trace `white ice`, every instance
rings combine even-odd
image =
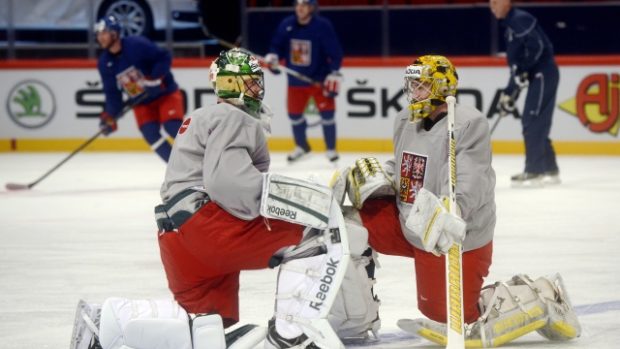
[[[170,297],[159,255],[152,209],[159,201],[159,187],[165,170],[164,163],[151,153],[81,153],[30,190],[0,193],[0,349],[46,348],[63,349],[69,346],[75,307],[79,299],[101,303],[106,297],[149,298]],[[534,333],[510,343],[506,348],[618,348],[620,341],[620,212],[620,157],[558,157],[563,183],[557,187],[529,190],[511,189],[508,177],[522,169],[523,156],[495,156],[493,162],[498,178],[496,192],[498,215],[494,244],[494,258],[488,282],[506,280],[516,273],[526,273],[533,277],[559,272],[563,275],[572,301],[580,315],[583,331],[581,338],[565,343],[551,343]],[[384,333],[399,333],[396,323],[397,319],[421,317],[416,305],[413,261],[399,257],[381,256],[376,290],[382,301],[381,314]],[[272,312],[276,270],[242,272],[240,297],[241,323],[265,324]],[[65,157],[66,153],[0,154],[0,183],[14,182],[27,184],[35,180]],[[286,165],[283,154],[273,154],[273,172],[302,177],[312,176],[326,183],[334,169],[320,153],[295,166]],[[349,164],[362,154],[343,154],[341,165]],[[439,348],[421,338],[413,347]],[[374,154],[383,160],[390,154]]]

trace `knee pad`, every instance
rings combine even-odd
[[[108,298],[102,305],[99,339],[102,346],[107,349],[192,349],[192,341],[190,333],[188,314],[174,300],[132,300],[121,298]]]

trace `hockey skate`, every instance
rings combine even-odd
[[[517,174],[511,177],[511,186],[514,188],[540,188],[544,186],[544,181],[543,183],[544,174],[538,173],[522,172],[524,173]]]
[[[476,322],[465,325],[465,347],[470,348],[483,348],[498,347],[530,332],[536,331],[547,339],[555,341],[566,341],[580,336],[581,330],[579,322],[570,302],[562,278],[558,273],[550,277],[542,277],[533,282],[527,275],[516,275],[509,281],[504,283],[498,282],[483,289],[479,303],[482,313]],[[427,319],[403,319],[398,321],[398,326],[405,331],[419,335],[439,345],[446,345],[446,325]]]
[[[301,159],[306,157],[310,152],[310,147],[304,148],[297,146],[296,146],[294,150],[289,154],[287,156],[287,160],[290,164],[291,163],[295,162]]]
[[[99,325],[101,313],[101,306],[98,304],[90,304],[81,299],[77,306],[71,342],[70,349],[102,349],[98,339]]]
[[[326,152],[326,156],[328,160],[332,163],[336,163],[339,159],[339,154],[334,150],[327,150]]]
[[[548,171],[543,173],[543,177],[542,179],[543,183],[545,186],[550,185],[556,185],[561,183],[561,182],[558,169],[554,171]]]

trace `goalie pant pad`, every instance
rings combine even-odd
[[[340,289],[329,315],[329,322],[340,338],[362,339],[368,337],[369,331],[377,337],[381,324],[378,313],[380,304],[379,299],[373,294],[375,255],[368,245],[368,231],[363,227],[358,211],[350,207],[345,207],[345,219],[349,241],[351,260]],[[369,276],[369,267],[374,268]]]
[[[392,196],[396,194],[394,183],[385,171],[378,160],[373,157],[357,159],[355,165],[350,171],[347,171],[347,179],[348,183],[347,190],[349,198],[355,208],[361,209],[366,199],[373,197],[388,196]]]
[[[283,338],[290,339],[306,335],[310,341],[323,348],[337,349],[344,347],[328,321],[328,316],[344,278],[349,262],[349,254],[347,233],[342,214],[338,205],[333,203],[330,213],[330,225],[338,225],[338,228],[323,230],[306,230],[309,234],[296,249],[285,254],[278,275],[275,308],[275,327],[278,334]],[[302,250],[304,246],[309,246],[310,250],[306,251]],[[324,245],[317,250],[316,245]]]
[[[100,343],[104,349],[226,349],[222,319],[218,314],[196,316],[191,322],[191,334],[189,317],[186,311],[173,300],[131,300],[123,298],[108,298],[102,306],[100,333]]]
[[[446,254],[450,248],[455,242],[461,243],[465,237],[466,228],[466,224],[462,218],[448,212],[440,200],[431,192],[422,187],[418,192],[414,203],[405,224],[407,228],[413,232],[415,236],[421,240],[425,251],[430,252],[436,255],[442,254]]]
[[[483,312],[478,321],[465,325],[465,347],[470,348],[485,348],[498,347],[535,330],[545,337],[551,340],[562,341],[578,337],[581,332],[581,327],[570,303],[562,279],[558,273],[550,277],[542,277],[533,282],[527,275],[517,275],[507,282],[498,282],[483,289],[478,303]],[[446,325],[426,319],[406,320],[408,329],[440,345],[446,345]]]
[[[263,185],[260,209],[260,214],[267,218],[284,220],[293,223],[320,229],[326,229],[328,225],[332,200],[332,190],[328,187],[309,181],[268,173],[263,174]]]

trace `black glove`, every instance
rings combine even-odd
[[[116,119],[113,116],[106,112],[103,112],[100,116],[100,124],[99,126],[102,131],[103,134],[107,136],[108,135],[113,132],[117,130],[118,127]]]

